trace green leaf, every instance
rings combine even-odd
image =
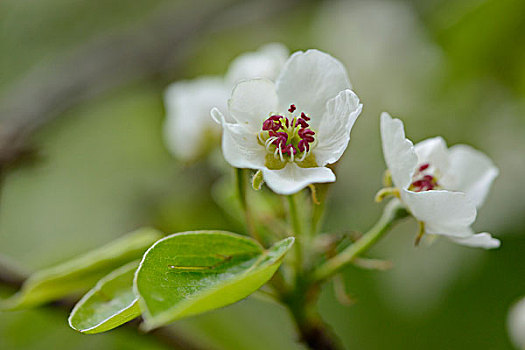
[[[138,304],[138,299],[133,290],[133,281],[135,273],[140,261],[134,261],[112,272],[103,278],[77,303],[72,311],[68,320],[71,327],[76,330],[86,334],[94,334],[110,330],[123,324],[137,317],[141,314]]]
[[[0,309],[9,310],[33,307],[73,294],[85,291],[92,287],[98,280],[120,266],[129,262],[140,258],[146,250],[150,246],[163,235],[159,231],[149,228],[143,228],[128,234],[102,247],[50,268],[36,272],[27,279],[19,292],[8,299],[0,301]]]
[[[139,302],[145,322],[142,326],[148,330],[164,325],[175,320],[225,306],[241,300],[255,291],[270,279],[278,268],[284,256],[293,243],[294,238],[290,237],[276,244],[270,250],[265,250],[253,239],[227,232],[217,231],[196,231],[175,234],[160,240],[147,251],[136,274],[134,284],[135,291],[139,296]]]

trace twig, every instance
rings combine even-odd
[[[26,277],[26,275],[22,272],[10,261],[6,258],[0,254],[0,285],[15,289],[19,289],[22,285]]]
[[[179,334],[168,328],[164,327],[144,334],[146,336],[153,337],[157,341],[171,349],[182,350],[210,350],[203,346],[193,342],[187,337]],[[15,289],[20,289],[22,286],[26,277],[10,264],[5,264],[2,258],[0,261],[0,285]],[[46,307],[61,311],[67,313],[69,313],[75,304],[76,301],[71,298],[63,298],[46,305]],[[123,325],[125,327],[139,331],[140,319],[136,319]]]

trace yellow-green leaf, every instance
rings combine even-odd
[[[72,294],[84,292],[89,289],[100,279],[113,270],[129,262],[140,258],[151,245],[163,235],[158,231],[150,228],[143,228],[128,234],[104,246],[73,259],[47,269],[41,270],[31,275],[25,282],[19,292],[7,299],[0,301],[0,309],[6,310],[19,309],[33,307],[59,299]]]
[[[135,261],[119,268],[103,278],[76,304],[69,317],[69,325],[76,330],[86,334],[92,334],[107,331],[119,326],[137,317],[141,314],[138,304],[138,298],[133,291],[133,279],[139,263],[139,261]]]

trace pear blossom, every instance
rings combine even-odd
[[[523,297],[512,306],[509,312],[507,320],[507,325],[508,331],[510,338],[513,342],[517,349],[525,349],[525,297]]]
[[[223,127],[222,150],[226,161],[235,167],[260,170],[267,185],[276,193],[285,195],[294,193],[313,183],[335,182],[335,173],[325,165],[334,163],[341,157],[349,142],[351,130],[362,109],[359,99],[352,90],[345,68],[338,60],[327,54],[317,50],[298,51],[288,59],[275,83],[267,79],[255,79],[242,81],[236,85],[228,102],[229,120],[216,107],[211,111],[212,117]]]
[[[225,76],[206,76],[194,79],[172,83],[166,90],[164,97],[166,112],[166,117],[163,131],[166,144],[172,154],[183,161],[191,161],[203,154],[220,135],[220,127],[209,118],[210,108],[217,107],[224,111],[228,110],[226,102],[230,95],[232,89],[237,82],[243,79],[262,77],[273,80],[277,77],[284,63],[289,55],[287,48],[277,43],[271,43],[263,46],[256,51],[242,54],[232,61]]]
[[[402,121],[385,113],[381,114],[381,134],[384,157],[394,186],[401,201],[416,219],[423,224],[424,234],[443,235],[460,244],[473,247],[497,248],[501,243],[487,232],[475,234],[471,226],[475,220],[478,208],[483,204],[492,183],[499,173],[498,169],[486,155],[467,145],[456,145],[448,148],[442,137],[430,138],[414,145],[406,138]]]

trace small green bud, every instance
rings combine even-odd
[[[386,187],[390,187],[393,185],[392,180],[392,176],[390,170],[386,169],[383,176],[383,186]]]
[[[425,232],[425,223],[421,221],[418,221],[418,233],[415,240],[415,246],[418,246],[420,242],[420,241],[423,236]]]
[[[252,188],[257,191],[261,189],[264,182],[263,176],[261,170],[258,170],[254,175],[252,178]]]

